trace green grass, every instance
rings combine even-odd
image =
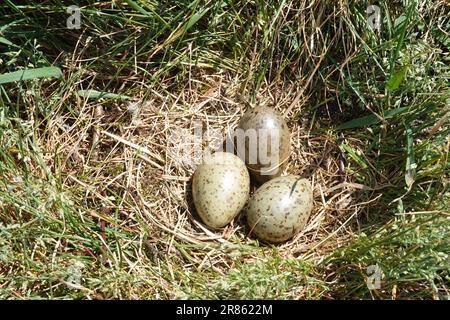
[[[450,61],[448,4],[443,1],[378,1],[383,18],[380,32],[367,26],[365,11],[370,1],[186,1],[132,0],[124,1],[77,1],[82,13],[81,30],[66,29],[67,2],[52,0],[36,2],[7,0],[0,3],[0,298],[14,299],[83,298],[165,299],[174,298],[205,299],[450,299],[449,121],[450,111],[449,67]],[[246,236],[245,222],[239,219],[222,233],[205,230],[196,223],[187,181],[193,170],[177,163],[168,150],[167,133],[174,127],[191,128],[191,121],[200,120],[213,130],[235,124],[245,107],[259,103],[270,105],[284,113],[295,140],[288,172],[314,177],[316,207],[306,231],[299,238],[280,246],[268,246]],[[367,289],[368,267],[376,265],[384,273],[380,289]],[[132,144],[147,148],[139,153]]]

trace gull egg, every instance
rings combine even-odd
[[[192,185],[193,198],[195,207],[200,217],[206,225],[212,228],[219,228],[223,227],[229,223],[237,216],[244,206],[248,199],[250,187],[250,180],[248,171],[243,161],[238,157],[230,153],[222,152],[218,152],[213,154],[204,160],[203,164],[199,165],[194,174]]]
[[[266,242],[279,243],[287,240],[291,238],[305,226],[313,207],[313,200],[312,189],[309,181],[298,176],[289,175],[275,178],[263,184],[254,194],[250,200],[247,209],[247,221],[251,229],[251,233]]]
[[[273,109],[265,106],[259,106],[250,110],[243,115],[235,132],[235,145],[238,153],[245,162],[251,174],[259,183],[263,183],[271,179],[280,175],[286,166],[290,151],[290,132],[286,123],[282,116]]]

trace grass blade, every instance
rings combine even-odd
[[[405,77],[407,73],[408,69],[408,65],[405,65],[392,76],[386,85],[386,89],[389,91],[394,91],[398,89],[401,83]]]
[[[349,121],[344,123],[337,127],[337,130],[341,130],[361,127],[365,126],[369,126],[377,123],[381,121],[376,115],[371,115],[367,116],[355,119]],[[386,119],[391,118],[396,115],[405,111],[409,108],[407,107],[400,107],[402,108],[398,108],[391,110],[385,112],[383,118]]]
[[[135,1],[131,0],[126,0],[127,4],[132,8],[142,14],[150,17],[152,16],[151,14],[136,3]]]
[[[5,38],[1,37],[0,38],[0,43],[7,45],[12,45],[14,44]]]
[[[94,90],[79,90],[77,93],[78,96],[90,99],[99,99],[103,98],[108,99],[129,100],[133,100],[133,98],[125,95],[115,94],[114,93],[102,92]]]
[[[158,20],[164,24],[166,28],[170,28],[170,26],[154,9],[150,8],[151,12],[149,12],[143,8],[133,0],[126,0],[127,4],[132,8],[142,14],[149,17],[155,16]]]
[[[449,50],[450,50],[450,37],[441,30],[438,28],[436,28],[431,31],[435,39]],[[450,23],[449,23],[445,26],[448,31],[450,28]]]
[[[198,12],[191,16],[188,22],[185,27],[184,31],[186,32],[188,30],[196,23],[208,12],[210,8],[209,7],[205,9]]]
[[[0,75],[0,84],[15,82],[39,78],[52,78],[50,77],[59,78],[62,76],[62,72],[60,68],[54,67],[45,67],[41,68],[31,69],[17,71]]]

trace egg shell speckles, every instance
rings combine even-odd
[[[265,242],[279,243],[287,240],[291,238],[302,229],[304,228],[313,208],[313,201],[312,190],[310,182],[297,176],[290,175],[290,176],[277,177],[265,183],[258,189],[250,200],[247,209],[247,220],[253,234]]]
[[[275,110],[271,108],[263,106],[258,106],[246,112],[241,119],[238,128],[247,132],[248,129],[258,131],[258,151],[256,163],[251,163],[249,153],[252,146],[250,142],[246,140],[245,145],[245,155],[242,154],[251,174],[259,183],[263,183],[271,179],[280,175],[286,167],[290,152],[290,132],[284,118]],[[259,147],[263,137],[269,141],[267,149],[267,154],[259,154],[266,150]],[[275,147],[270,142],[272,138],[276,139],[278,145],[275,150],[271,150]],[[261,136],[261,132],[267,132],[267,136]],[[265,159],[264,164],[262,159]]]
[[[197,169],[194,174],[192,185],[193,198],[196,209],[200,217],[206,225],[215,229],[223,227],[232,221],[240,212],[248,200],[250,188],[250,179],[248,171],[243,161],[238,157],[230,153],[218,152],[205,159],[203,163]]]

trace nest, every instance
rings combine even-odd
[[[241,116],[250,105],[238,101],[232,87],[223,88],[223,83],[210,88],[199,95],[191,94],[202,90],[190,90],[190,95],[181,93],[174,104],[163,98],[123,103],[79,105],[83,115],[76,120],[71,131],[62,126],[57,138],[67,155],[66,172],[70,172],[66,183],[72,187],[78,184],[84,194],[85,201],[91,202],[100,209],[92,214],[100,220],[111,223],[105,216],[118,211],[120,227],[135,234],[143,249],[149,247],[168,258],[180,255],[173,245],[174,241],[192,245],[197,251],[195,258],[187,266],[198,268],[206,265],[221,270],[217,264],[232,267],[233,257],[225,254],[231,248],[256,247],[271,251],[271,246],[259,243],[249,233],[243,212],[229,225],[219,231],[208,229],[197,216],[192,200],[191,183],[196,166],[201,160],[201,155],[196,151],[201,143],[201,149],[213,151],[221,147],[228,131],[236,127]],[[288,164],[284,174],[300,175],[308,178],[312,183],[314,191],[314,208],[306,227],[292,239],[278,246],[279,253],[285,257],[319,260],[347,241],[359,226],[362,208],[367,207],[368,203],[359,203],[359,190],[367,187],[352,182],[352,173],[346,171],[346,160],[335,137],[323,129],[321,135],[312,135],[308,125],[294,117],[303,107],[301,101],[291,108],[292,101],[283,96],[275,99],[270,87],[258,93],[257,103],[273,107],[285,117],[291,132],[291,151]],[[91,176],[92,183],[83,182],[77,176]],[[253,183],[251,193],[257,188]],[[199,131],[203,138],[198,139]]]

